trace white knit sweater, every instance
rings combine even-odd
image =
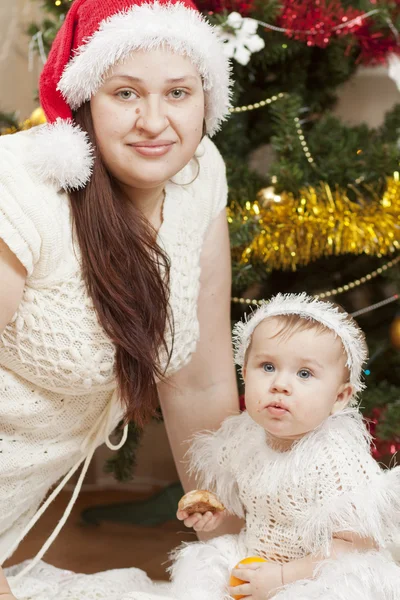
[[[11,554],[20,534],[52,485],[102,443],[121,417],[121,408],[116,399],[113,370],[114,348],[99,324],[81,276],[79,252],[72,239],[68,194],[39,175],[31,160],[41,142],[37,129],[0,138],[0,235],[26,268],[28,275],[21,304],[0,339],[0,563]],[[175,334],[172,357],[167,374],[171,374],[187,363],[195,348],[199,333],[197,314],[201,250],[209,224],[226,204],[227,193],[224,164],[214,144],[207,137],[203,142],[206,152],[200,159],[200,175],[193,184],[186,187],[168,182],[159,239],[171,260],[171,281],[170,300],[174,318]],[[174,179],[184,183],[192,180],[194,167],[190,164]]]
[[[191,448],[191,466],[200,478],[200,486],[215,492],[228,510],[246,519],[246,527],[241,535],[248,556],[263,556],[269,561],[284,563],[318,552],[329,554],[331,540],[335,533],[351,531],[373,539],[380,548],[385,547],[396,530],[400,532],[400,467],[384,472],[370,455],[370,437],[358,410],[347,409],[328,418],[320,427],[303,437],[288,452],[277,452],[268,445],[265,430],[252,420],[247,412],[227,418],[217,432],[198,435]]]
[[[400,467],[383,472],[369,453],[370,438],[360,415],[356,410],[349,409],[330,417],[319,427],[294,444],[288,452],[278,452],[270,447],[265,431],[245,413],[227,418],[217,432],[198,435],[191,452],[191,465],[200,477],[199,485],[215,492],[229,511],[245,517],[246,525],[238,536],[228,535],[215,538],[207,542],[196,542],[184,545],[175,552],[172,568],[171,596],[176,600],[228,600],[228,580],[232,568],[246,556],[260,556],[271,562],[282,564],[300,559],[310,554],[320,554],[326,558],[315,570],[313,578],[299,580],[282,588],[276,595],[276,600],[400,600],[400,568],[388,551],[390,544],[400,533]],[[377,550],[362,552],[350,551],[333,559],[329,558],[332,539],[342,532],[351,532],[373,539]]]

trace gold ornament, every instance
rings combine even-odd
[[[40,106],[31,113],[30,117],[23,122],[20,126],[20,130],[27,130],[33,127],[41,125],[47,122],[43,109]]]
[[[277,203],[281,202],[281,196],[277,194],[276,194],[274,186],[270,186],[260,190],[257,195],[257,198],[263,207],[268,205],[273,202]]]
[[[4,129],[0,133],[0,135],[4,135],[16,133],[20,131],[28,130],[33,127],[41,125],[47,122],[43,109],[41,107],[37,107],[31,114],[29,118],[18,124],[18,126]]]
[[[400,314],[395,317],[390,327],[390,331],[389,333],[392,346],[397,350],[400,350]]]
[[[399,174],[395,173],[393,177],[387,178],[384,194],[368,189],[370,201],[366,204],[361,196],[358,204],[349,199],[347,191],[339,188],[334,190],[327,184],[323,183],[317,188],[303,188],[297,197],[290,193],[284,192],[280,193],[281,202],[270,201],[274,196],[273,188],[264,188],[254,203],[249,202],[243,207],[236,205],[230,206],[227,219],[235,231],[239,224],[254,223],[254,232],[251,243],[245,247],[235,248],[234,253],[241,263],[264,263],[268,269],[293,270],[300,266],[304,266],[319,258],[344,254],[382,256],[398,251],[400,247],[400,187]]]
[[[47,121],[43,110],[42,107],[37,107],[31,114],[29,118],[30,122],[31,122],[32,126],[37,126],[46,123]]]

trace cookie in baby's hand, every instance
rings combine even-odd
[[[217,513],[225,510],[224,505],[220,503],[216,496],[211,492],[204,490],[193,490],[182,497],[178,505],[178,510],[187,512],[190,515],[195,513],[199,513],[203,514],[207,512]]]

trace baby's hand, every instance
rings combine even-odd
[[[214,513],[208,511],[205,513],[194,513],[189,515],[186,511],[178,510],[177,513],[177,518],[182,521],[184,521],[185,526],[193,529],[198,532],[211,532],[219,526],[225,518],[227,514],[226,510],[221,511]]]
[[[282,576],[282,570],[281,565],[274,563],[255,563],[245,564],[241,567],[240,565],[231,572],[233,576],[245,582],[243,584],[229,588],[229,592],[232,596],[245,597],[249,596],[253,600],[266,600],[273,597],[279,588],[283,585]]]
[[[225,508],[218,499],[215,494],[207,490],[192,490],[183,496],[179,502],[178,506],[177,517],[179,520],[183,520],[185,525],[193,528],[197,531],[209,532],[217,528],[225,517],[226,512]]]

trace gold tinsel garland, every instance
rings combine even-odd
[[[368,254],[372,256],[383,256],[397,251],[400,247],[400,188],[399,173],[395,172],[393,177],[387,178],[385,191],[381,196],[368,189],[370,201],[364,202],[361,195],[358,203],[350,200],[346,191],[338,188],[334,190],[327,184],[322,183],[318,188],[304,188],[297,197],[290,193],[275,194],[272,187],[260,191],[258,198],[254,203],[247,202],[245,207],[231,206],[228,212],[228,220],[231,224],[239,222],[245,224],[251,219],[257,230],[248,246],[239,250],[241,256],[237,257],[241,263],[258,262],[266,263],[268,269],[293,270],[321,257],[348,254]]]

